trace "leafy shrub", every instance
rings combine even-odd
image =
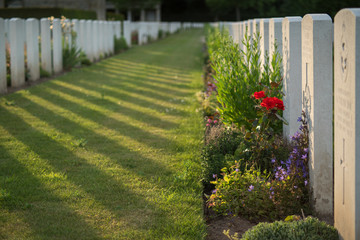
[[[259,166],[254,164],[250,165],[245,160],[236,161],[234,166],[222,169],[222,174],[223,178],[217,178],[211,183],[215,185],[215,189],[208,200],[208,206],[212,208],[218,213],[226,215],[231,213],[235,215],[239,214],[251,220],[267,219],[270,220],[281,219],[285,216],[300,212],[303,208],[307,214],[310,212],[308,181],[308,157],[307,153],[308,142],[307,123],[305,119],[301,118],[303,124],[300,128],[302,132],[298,132],[292,137],[291,148],[289,155],[287,159],[277,159],[274,157],[269,163],[269,170],[260,170]],[[283,149],[280,145],[279,149]],[[235,160],[237,154],[235,153]]]
[[[245,137],[245,141],[242,142],[237,151],[238,159],[244,159],[249,164],[254,164],[264,170],[270,171],[272,167],[269,161],[274,158],[281,159],[286,159],[289,155],[290,147],[286,139],[282,138],[281,126],[285,121],[281,116],[284,106],[282,100],[271,96],[276,96],[281,94],[278,83],[272,83],[270,87],[265,87],[263,91],[255,92],[251,98],[255,99],[255,104],[254,109],[257,110],[255,119],[248,119],[252,126],[251,130],[246,130]]]
[[[278,221],[271,223],[261,223],[245,232],[242,237],[241,240],[338,240],[339,238],[337,230],[333,226],[328,225],[324,222],[320,221],[316,218],[308,217],[303,220],[290,222]],[[232,239],[241,239],[234,236]]]
[[[70,47],[70,49],[68,46],[63,49],[63,68],[66,70],[70,70],[78,64],[82,63],[81,62],[80,56],[81,52],[81,50],[75,46]]]
[[[119,39],[115,37],[114,38],[114,49],[116,54],[119,53],[124,50],[128,49],[128,46],[124,37],[119,38]]]
[[[132,45],[136,45],[139,44],[138,41],[138,33],[139,35],[138,31],[133,31],[131,34],[131,43]]]
[[[161,28],[158,32],[158,39],[164,38],[165,37],[165,33]]]
[[[209,199],[208,206],[213,208],[217,212],[226,215],[236,215],[240,214],[245,217],[251,220],[259,220],[269,215],[273,208],[273,202],[269,199],[270,183],[267,182],[269,175],[265,172],[261,172],[257,169],[253,167],[247,167],[246,165],[244,172],[239,169],[239,164],[237,161],[236,164],[228,169],[224,168],[223,171],[223,179],[219,178],[212,182],[216,187]]]
[[[40,68],[40,77],[45,77],[46,78],[51,76],[51,73],[48,72],[41,67]]]
[[[209,119],[212,126],[208,125],[206,130],[207,132],[205,140],[205,145],[202,150],[202,166],[203,168],[202,181],[206,191],[212,189],[210,181],[214,180],[214,176],[219,176],[220,178],[221,169],[227,166],[231,166],[233,164],[234,160],[233,156],[242,138],[240,133],[237,129],[230,127],[226,127],[223,125]]]
[[[97,15],[95,11],[91,11],[74,9],[54,8],[42,7],[40,8],[6,8],[0,9],[0,16],[3,18],[12,18],[16,17],[21,18],[38,18],[36,19],[46,18],[50,16],[54,16],[56,18],[60,18],[64,16],[70,19],[91,19],[95,20],[97,19]]]
[[[214,78],[217,82],[218,100],[220,104],[219,111],[225,124],[235,124],[240,130],[243,126],[250,132],[253,126],[250,120],[255,119],[258,111],[254,108],[256,101],[250,97],[253,93],[271,87],[271,84],[276,84],[278,89],[282,89],[281,62],[282,61],[275,45],[275,52],[271,61],[266,53],[265,64],[262,68],[260,64],[259,33],[249,38],[246,33],[243,42],[246,47],[246,51],[240,51],[238,44],[234,43],[232,39],[226,31],[221,32],[220,30],[210,28],[207,37],[207,43],[210,61],[215,72]],[[280,91],[274,97],[281,98]],[[280,132],[282,126],[277,130]]]

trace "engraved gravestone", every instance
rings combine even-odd
[[[285,17],[282,24],[282,44],[283,46],[282,50],[283,61],[283,91],[285,95],[283,97],[284,105],[286,106],[283,112],[283,116],[288,123],[288,125],[284,124],[283,129],[284,136],[288,138],[296,133],[299,128],[299,122],[297,122],[297,118],[301,116],[302,109],[301,103],[302,93],[301,88],[302,88],[301,65],[301,17]]]
[[[335,15],[334,38],[334,169],[334,223],[339,232],[340,239],[360,240],[360,9],[343,9]]]
[[[312,201],[316,212],[320,215],[324,215],[332,216],[333,212],[333,148],[332,119],[333,103],[332,96],[333,92],[332,71],[332,59],[333,27],[331,18],[326,14],[308,14],[303,18],[301,27],[302,31],[301,35],[302,43],[302,97],[303,109],[305,112],[308,120],[309,136],[309,169],[310,185],[312,192]]]

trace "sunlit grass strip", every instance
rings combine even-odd
[[[202,135],[201,115],[195,111],[199,107],[194,95],[201,87],[201,53],[200,32],[193,31],[176,35],[155,44],[134,48],[123,54],[106,60],[88,68],[78,69],[50,82],[0,98],[0,238],[11,239],[204,239],[205,227],[202,216],[201,186],[198,180],[200,169],[198,158]]]

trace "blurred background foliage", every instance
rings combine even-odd
[[[279,17],[286,16],[303,16],[309,13],[327,13],[333,18],[338,11],[343,8],[360,7],[360,0],[162,0],[162,21],[236,21],[257,18]],[[131,0],[114,0],[117,1],[133,1]],[[147,2],[153,0],[137,0]]]

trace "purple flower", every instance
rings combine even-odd
[[[306,179],[304,182],[305,186],[309,183],[308,182]]]
[[[303,154],[305,155],[302,155],[301,159],[305,160],[307,158],[307,154]]]
[[[248,191],[251,192],[254,188],[254,186],[252,185],[250,185]]]
[[[217,174],[213,174],[213,177],[214,179],[217,178]]]
[[[304,148],[304,152],[308,153],[308,148]]]
[[[271,188],[268,190],[272,191],[273,189],[273,187],[269,187]]]
[[[236,168],[235,171],[238,172],[239,172],[239,169]]]
[[[302,121],[302,117],[298,117],[297,121],[300,122]]]
[[[295,185],[294,188],[295,189],[299,188]]]
[[[214,195],[217,191],[217,189],[214,189],[212,192]]]
[[[273,192],[272,190],[271,195],[274,195],[274,191]]]
[[[274,157],[271,161],[271,163],[275,163],[276,161]]]

